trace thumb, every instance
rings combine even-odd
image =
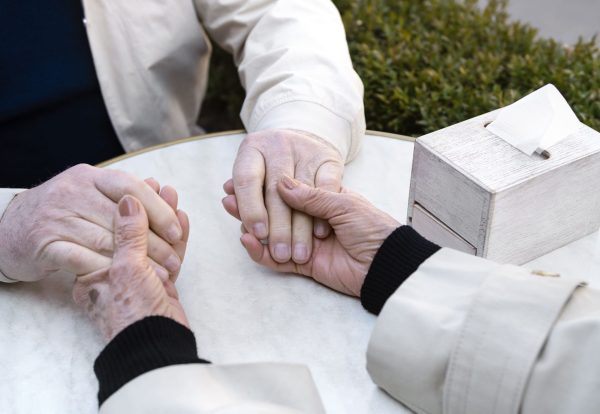
[[[327,191],[309,186],[287,176],[284,176],[278,184],[278,192],[282,199],[292,208],[299,211],[304,212],[311,216],[328,220],[339,215],[344,213],[347,209],[345,205],[345,198],[343,194]]]
[[[145,259],[147,255],[149,226],[147,214],[140,201],[134,197],[129,195],[124,195],[118,203],[118,210],[114,219],[115,251],[113,261],[117,262],[120,260]]]

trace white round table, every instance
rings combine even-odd
[[[364,310],[357,299],[341,295],[304,277],[278,274],[258,266],[250,260],[239,242],[240,224],[224,211],[220,201],[223,196],[222,183],[229,178],[237,148],[244,135],[240,131],[189,139],[124,156],[105,164],[110,168],[121,169],[142,177],[154,176],[162,185],[171,184],[180,192],[180,207],[188,212],[191,220],[191,234],[187,256],[177,283],[181,299],[198,342],[199,356],[215,363],[270,361],[294,362],[309,365],[328,413],[379,414],[409,412],[371,383],[365,368],[365,353],[375,317]],[[97,382],[93,373],[93,361],[105,344],[96,329],[75,306],[71,298],[72,281],[58,278],[30,284],[0,285],[0,413],[88,414],[97,412]],[[358,158],[347,166],[344,183],[399,220],[405,223],[413,148],[412,139],[388,134],[369,133]],[[536,260],[527,266],[557,271],[566,276],[582,273],[600,275],[598,234],[594,234]]]

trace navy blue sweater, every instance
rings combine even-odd
[[[83,162],[94,164],[123,153],[123,149],[118,140],[107,113],[101,94],[85,30],[81,0],[62,0],[50,3],[42,3],[32,0],[9,1],[3,2],[0,12],[0,187],[28,187],[38,184],[68,167]]]

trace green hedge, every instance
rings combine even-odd
[[[600,53],[594,39],[579,42],[574,46],[566,47],[553,40],[538,38],[536,30],[529,25],[510,21],[506,11],[506,0],[492,0],[484,10],[479,9],[475,0],[334,0],[344,19],[351,55],[356,69],[365,84],[365,103],[368,128],[417,136],[508,104],[547,83],[553,83],[565,96],[583,122],[600,131]],[[238,116],[243,96],[230,57],[218,50],[211,66],[211,83],[201,120],[211,131],[241,127]]]

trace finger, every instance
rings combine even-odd
[[[222,199],[222,203],[225,209],[230,215],[239,220],[241,220],[241,216],[240,215],[236,196],[234,195],[228,195]]]
[[[223,188],[224,190],[227,195],[231,195],[235,194],[233,179],[229,179],[224,183]]]
[[[56,270],[65,271],[77,275],[85,275],[101,269],[110,267],[112,262],[111,258],[100,254],[78,244],[63,240],[50,243],[45,249],[45,253],[49,263],[52,263]]]
[[[165,268],[154,261],[153,259],[149,258],[148,260],[150,265],[158,277],[161,281],[169,280],[169,273]]]
[[[282,264],[277,262],[271,257],[268,246],[264,245],[250,233],[246,233],[241,236],[241,243],[253,261],[270,269],[280,272],[296,272],[296,265],[291,261]]]
[[[288,205],[282,200],[277,190],[278,181],[282,176],[293,174],[294,162],[290,159],[279,159],[277,160],[272,160],[267,166],[265,201],[268,213],[269,221],[269,236],[268,238],[271,255],[278,263],[285,263],[290,260],[291,256],[292,230],[292,211]],[[238,206],[241,206],[242,201],[238,196]]]
[[[147,236],[148,240],[148,256],[158,264],[163,267],[172,275],[177,274],[180,270],[182,259],[175,246],[180,242],[172,245],[154,233],[150,231]]]
[[[182,263],[184,259],[186,251],[189,238],[190,230],[190,224],[188,214],[181,210],[178,210],[176,214],[181,225],[183,232],[182,240],[174,245],[172,246],[180,259],[180,263]],[[180,271],[180,267],[176,272],[173,272],[170,279],[174,282],[176,281]]]
[[[152,177],[150,177],[143,180],[157,193],[159,193],[160,189],[160,185],[158,181]]]
[[[238,201],[238,205],[240,216],[246,228],[253,232],[256,237],[263,240],[269,236],[269,222],[263,194],[263,189],[265,177],[265,162],[261,153],[254,148],[246,147],[240,151],[236,159],[233,170],[233,181],[235,193]]]
[[[148,239],[149,225],[147,215],[141,203],[134,196],[126,195],[118,202],[118,211],[115,217],[114,223],[115,245],[114,262],[120,262],[136,261],[145,262],[148,250]]]
[[[329,226],[328,222],[320,218],[314,218],[313,221],[314,225],[313,226],[313,234],[318,238],[322,239],[326,238],[330,235],[332,230],[330,224]]]
[[[315,178],[315,187],[332,192],[340,192],[342,178],[344,167],[342,163],[335,161],[329,161],[318,168]],[[331,226],[323,219],[318,218],[314,220],[314,227],[313,231],[315,236],[319,238],[327,238],[331,232]]]
[[[299,264],[303,264],[308,261],[312,252],[313,226],[313,221],[312,217],[300,211],[294,210],[292,213],[292,257],[293,261]],[[296,168],[296,179],[310,186],[314,186],[314,172],[307,168]]]
[[[96,188],[114,202],[118,202],[125,195],[130,195],[136,198],[142,205],[148,218],[150,225],[154,232],[167,241],[171,243],[175,243],[181,240],[182,234],[182,229],[173,210],[150,186],[138,179],[123,172],[112,170],[99,170],[99,172],[95,177],[95,182]]]
[[[175,211],[177,211],[178,201],[178,194],[176,190],[171,186],[167,185],[168,186],[165,186],[161,189],[159,194],[162,199]]]
[[[299,264],[304,264],[309,260],[312,249],[313,221],[312,217],[304,213],[297,211],[292,211],[292,259]]]
[[[323,219],[328,221],[333,218],[346,212],[348,208],[348,198],[347,194],[343,194],[325,191],[321,189],[308,186],[285,175],[280,181],[278,185],[278,191],[284,201],[293,208],[306,213],[312,216]]]
[[[105,228],[84,218],[78,217],[69,217],[68,220],[60,220],[56,222],[56,233],[57,239],[69,242],[86,248],[92,251],[107,257],[112,258],[113,253],[114,239],[112,231]]]

